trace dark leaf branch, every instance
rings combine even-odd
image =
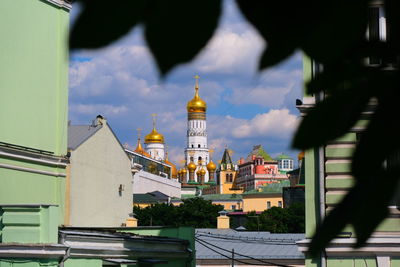
[[[394,193],[400,169],[394,163],[392,169],[384,167],[386,160],[398,152],[400,147],[396,126],[397,119],[392,119],[398,114],[399,84],[398,61],[400,57],[400,5],[398,0],[385,0],[388,25],[386,42],[365,40],[369,0],[335,1],[307,0],[302,2],[290,1],[258,1],[236,0],[239,8],[245,17],[258,31],[267,43],[267,47],[260,59],[259,69],[263,69],[277,64],[288,58],[294,51],[301,49],[310,57],[323,65],[323,72],[318,74],[308,85],[307,91],[312,94],[324,91],[328,96],[324,101],[317,104],[314,110],[305,117],[297,132],[293,143],[294,147],[304,149],[323,145],[349,131],[362,116],[368,102],[372,99],[377,100],[377,112],[372,118],[356,149],[353,159],[352,170],[357,184],[336,208],[330,212],[312,240],[311,252],[316,253],[324,247],[348,224],[353,225],[358,238],[356,245],[361,245],[387,214],[387,206]],[[115,2],[80,0],[83,5],[83,10],[72,30],[70,40],[70,48],[98,48],[107,45],[123,36],[139,24],[143,24],[145,29],[145,38],[163,76],[179,64],[185,63],[193,59],[211,38],[217,26],[221,11],[221,0],[186,1],[182,0],[169,1],[157,0],[119,1]],[[377,65],[367,67],[363,65],[372,57],[378,58]],[[379,195],[372,202],[371,194]]]
[[[70,45],[71,49],[86,48],[99,48],[107,45],[123,36],[133,29],[138,24],[144,24],[146,40],[162,75],[166,74],[177,65],[191,61],[207,43],[211,38],[218,24],[221,11],[221,0],[188,1],[182,0],[169,1],[159,0],[118,1],[111,3],[107,1],[82,1],[83,5],[83,10],[72,30],[70,37]]]

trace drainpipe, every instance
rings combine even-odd
[[[324,145],[318,148],[318,181],[319,203],[319,220],[318,225],[321,225],[324,219],[326,210],[325,205],[325,168],[325,150]],[[314,67],[314,71],[313,75],[315,78],[315,74],[322,72],[322,66],[314,61],[313,63]],[[325,96],[323,90],[321,92],[315,95],[316,104],[324,100]],[[325,267],[327,266],[325,249],[321,253],[321,267]]]
[[[58,266],[60,267],[64,267],[64,265],[65,261],[69,259],[70,255],[70,253],[71,247],[67,247],[66,251],[63,257],[59,262]],[[59,240],[59,244],[64,244],[65,242],[65,234],[60,234]]]

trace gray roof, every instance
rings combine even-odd
[[[88,139],[95,133],[100,129],[101,129],[103,125],[100,124],[96,125],[69,125],[68,128],[68,149],[70,149],[74,150],[78,147]]]
[[[269,232],[260,232],[238,231],[231,229],[196,229],[195,233],[196,239],[195,248],[196,246],[196,259],[226,259],[226,258],[206,247],[207,246],[231,258],[231,252],[233,248],[235,253],[237,253],[234,258],[241,259],[247,259],[246,257],[238,255],[241,254],[253,257],[259,259],[304,259],[304,255],[299,251],[296,242],[305,238],[305,234],[295,234],[291,233],[287,234],[272,234]]]

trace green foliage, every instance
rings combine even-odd
[[[153,205],[143,208],[137,207],[139,206],[134,206],[133,211],[136,215],[138,222],[139,226],[174,226],[174,227],[178,226],[177,217],[178,217],[177,208],[172,205],[161,203],[163,204],[157,204]]]
[[[209,201],[199,198],[192,198],[184,200],[182,205],[176,206],[165,204],[157,204],[142,208],[135,206],[133,210],[138,220],[140,226],[172,226],[176,227],[181,226],[191,226],[197,228],[215,228],[217,223],[218,212],[224,209],[221,205],[214,205]]]
[[[305,229],[305,209],[303,203],[295,203],[288,208],[284,208],[274,207],[265,211],[258,215],[254,212],[250,212],[247,216],[248,220],[245,226],[247,230],[258,231],[256,230],[264,231],[268,231],[272,233],[304,233]]]
[[[320,101],[307,115],[300,125],[293,141],[293,148],[306,149],[323,145],[349,131],[362,116],[362,112],[367,109],[375,111],[366,130],[362,135],[353,156],[352,171],[357,183],[339,205],[327,215],[325,221],[317,230],[311,245],[311,253],[316,254],[349,223],[354,227],[358,241],[356,245],[361,247],[388,212],[387,207],[394,194],[399,179],[400,167],[396,165],[386,168],[384,162],[395,155],[400,149],[400,140],[397,136],[397,123],[400,77],[398,67],[400,56],[400,2],[395,0],[385,0],[384,5],[387,23],[388,37],[385,41],[364,38],[367,30],[369,0],[335,1],[307,0],[303,1],[259,1],[235,0],[245,18],[257,29],[268,45],[261,57],[259,68],[264,69],[282,62],[297,50],[301,50],[323,68],[306,85],[307,91],[318,95],[322,92],[328,96]],[[104,46],[121,37],[139,23],[144,25],[146,39],[159,67],[160,72],[164,75],[179,64],[187,62],[194,58],[211,37],[217,26],[220,14],[221,0],[190,1],[178,0],[166,1],[160,0],[116,1],[118,2],[80,0],[83,4],[83,11],[71,32],[70,41],[71,48],[96,48]],[[272,222],[283,216],[275,210],[264,223],[278,231],[282,230]],[[376,64],[366,66],[365,63],[373,57]],[[376,105],[367,105],[373,99]],[[196,218],[205,218],[198,214]]]
[[[196,228],[212,228],[216,227],[217,223],[218,212],[223,210],[223,206],[219,205],[213,205],[210,200],[205,200],[202,198],[197,197],[195,198],[191,198],[184,200],[182,204],[178,207],[178,212],[180,219],[181,225],[186,226],[192,226]]]

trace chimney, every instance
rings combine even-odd
[[[135,218],[135,214],[134,213],[130,213],[129,216],[129,217],[126,221],[126,227],[137,227],[138,225],[138,220],[139,219]]]
[[[96,117],[96,125],[102,125],[106,124],[106,120],[103,116],[99,115]]]
[[[230,229],[230,219],[227,215],[228,212],[223,210],[219,212],[220,216],[217,217],[217,229]]]

